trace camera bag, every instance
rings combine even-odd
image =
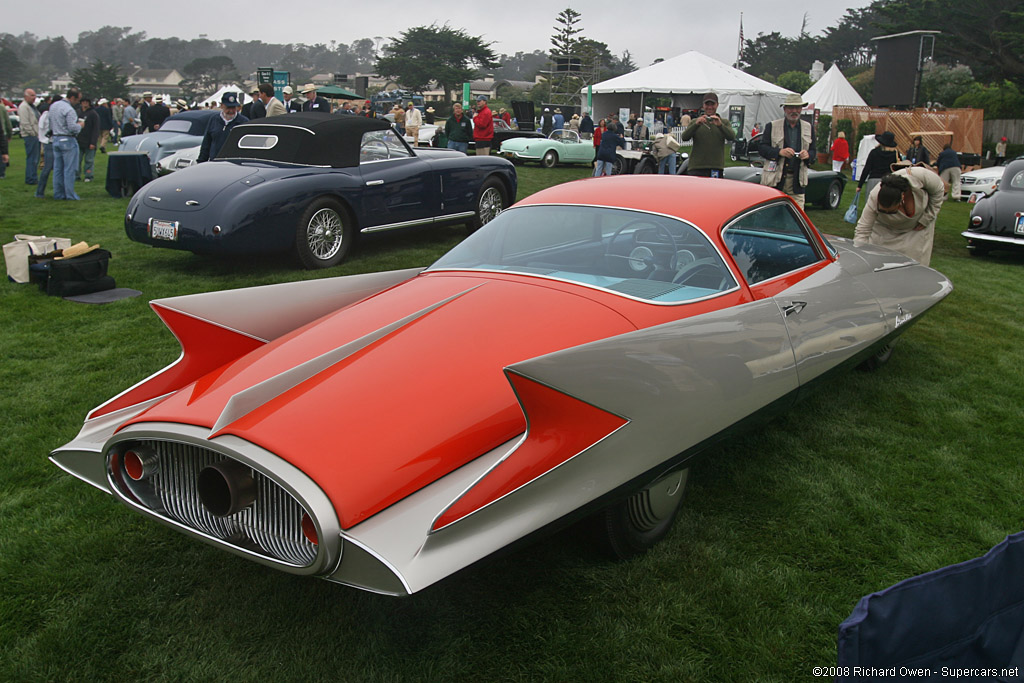
[[[49,262],[49,275],[45,282],[45,290],[48,295],[66,297],[114,289],[116,285],[113,278],[107,275],[108,266],[111,253],[104,249],[96,249],[80,256],[64,259],[55,259]]]

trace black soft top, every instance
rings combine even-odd
[[[388,121],[347,114],[329,114],[317,112],[303,112],[259,119],[235,126],[218,154],[216,159],[256,159],[317,166],[349,167],[358,165],[360,147],[363,134],[369,131],[386,130],[391,126]],[[275,136],[276,141],[267,138]]]

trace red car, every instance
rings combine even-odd
[[[689,464],[700,451],[788,405],[835,370],[887,359],[896,336],[952,290],[944,275],[891,251],[822,236],[787,196],[750,183],[672,176],[620,176],[571,182],[540,192],[499,215],[427,269],[341,277],[159,300],[151,303],[184,347],[179,361],[93,410],[77,438],[52,452],[52,461],[146,515],[225,550],[286,570],[388,594],[413,593],[518,540],[586,516],[596,516],[604,545],[621,558],[644,550],[667,534],[685,492]]]

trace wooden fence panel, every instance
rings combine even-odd
[[[898,149],[903,153],[910,146],[914,132],[953,131],[952,145],[955,150],[962,153],[980,154],[982,150],[983,132],[983,109],[950,109],[939,111],[932,111],[925,109],[903,110],[892,110],[879,108],[838,106],[833,109],[833,130],[838,119],[849,119],[853,121],[853,129],[855,133],[860,122],[871,120],[876,121],[876,134],[891,130],[895,135]],[[934,159],[949,137],[938,135],[924,135],[922,140]]]

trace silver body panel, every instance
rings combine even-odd
[[[625,424],[526,483],[443,526],[434,525],[440,516],[517,453],[530,438],[531,406],[520,399],[528,430],[344,531],[329,500],[310,478],[277,456],[235,436],[217,436],[207,429],[177,424],[137,424],[117,432],[119,426],[158,399],[88,420],[75,440],[52,452],[51,459],[62,469],[111,494],[104,454],[117,441],[143,437],[178,439],[223,452],[267,474],[301,501],[315,517],[323,551],[312,567],[293,571],[384,594],[408,594],[422,589],[559,520],[644,487],[769,406],[785,406],[807,384],[868,352],[947,295],[953,287],[941,274],[882,248],[854,249],[848,240],[832,240],[841,257],[776,296],[607,338],[513,364],[504,369],[510,380],[532,381],[624,419]],[[411,270],[180,297],[153,303],[268,341],[418,274]],[[126,503],[197,538],[271,566],[276,564]]]

